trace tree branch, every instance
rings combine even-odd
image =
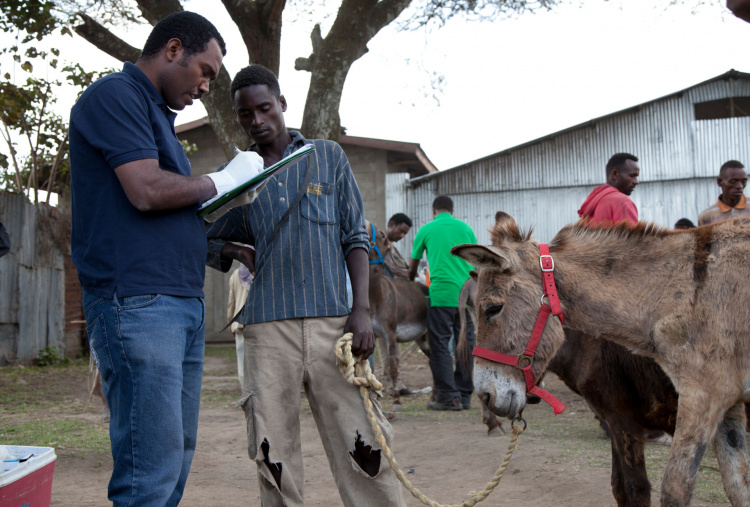
[[[137,0],[138,7],[142,15],[151,25],[155,25],[159,21],[168,15],[177,12],[183,11],[183,7],[178,0]]]
[[[16,151],[13,146],[12,137],[8,125],[3,121],[3,125],[5,132],[3,133],[3,137],[7,144],[10,152],[13,165],[15,169],[15,178],[18,192],[23,194],[23,186],[22,181],[20,177],[20,170],[16,156]]]
[[[280,47],[282,20],[282,14],[287,0],[221,0],[227,11],[239,30],[247,49],[250,63],[260,63],[278,75],[280,64]]]
[[[376,5],[368,22],[370,29],[373,30],[373,36],[383,28],[389,24],[394,20],[408,7],[412,0],[382,0]]]
[[[50,175],[48,180],[47,191],[46,203],[49,204],[50,198],[52,191],[53,187],[53,183],[57,175],[57,171],[62,160],[63,155],[66,151],[65,149],[69,136],[69,130],[66,130],[65,136],[59,145],[57,153],[54,160],[50,171]]]
[[[74,27],[74,31],[80,36],[105,53],[123,62],[128,61],[132,63],[136,62],[140,55],[141,51],[127,43],[113,34],[106,28],[85,13],[78,13],[84,24]]]
[[[300,57],[295,60],[295,70],[312,72],[315,65],[316,52],[319,50],[323,42],[321,31],[320,24],[316,24],[311,33],[312,52],[308,58]]]

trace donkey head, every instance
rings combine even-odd
[[[511,217],[503,213],[492,231],[493,246],[460,245],[453,248],[452,253],[461,257],[479,269],[475,305],[477,312],[476,346],[510,355],[518,356],[525,351],[541,304],[542,290],[542,275],[537,244],[530,239],[530,233],[522,234]],[[474,387],[480,397],[494,414],[515,418],[527,403],[526,384],[521,370],[475,356]],[[534,376],[537,380],[542,377],[551,358],[564,339],[562,327],[558,319],[549,319],[536,350],[532,365]]]
[[[392,245],[385,232],[383,229],[375,228],[372,223],[368,223],[366,229],[370,243],[369,258],[371,270],[374,269],[378,269],[378,271],[382,271],[383,265],[382,263],[384,258],[389,251]],[[373,242],[373,229],[375,232],[375,239]]]

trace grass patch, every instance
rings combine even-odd
[[[236,364],[237,357],[236,352],[236,347],[232,344],[222,344],[224,345],[215,344],[209,345],[207,344],[205,348],[205,357],[209,357],[222,358],[232,360]]]
[[[205,383],[201,392],[201,407],[211,406],[216,407],[230,407],[234,408],[236,403],[241,396],[241,392],[238,384],[236,390],[231,390],[231,391],[223,389],[220,390],[208,389]]]
[[[42,410],[54,413],[69,412],[71,408],[76,407],[81,411],[87,399],[79,399],[75,396],[73,386],[85,386],[89,374],[88,365],[81,362],[74,362],[63,366],[47,367],[33,367],[11,366],[0,368],[0,412],[7,414],[20,414],[37,413]]]
[[[0,442],[5,445],[16,445],[46,447],[53,447],[58,456],[64,455],[99,454],[109,452],[110,446],[109,435],[106,424],[92,422],[75,418],[65,418],[53,420],[38,420],[15,424],[3,425],[2,433],[0,433]]]

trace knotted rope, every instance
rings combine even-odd
[[[512,434],[504,460],[481,492],[469,491],[470,498],[460,504],[452,505],[441,504],[429,498],[419,491],[408,479],[397,463],[387,443],[377,422],[368,390],[381,391],[382,385],[371,371],[368,361],[364,360],[355,360],[351,352],[352,334],[348,333],[337,341],[335,352],[337,357],[340,370],[347,382],[359,387],[369,421],[375,436],[389,464],[400,481],[409,491],[416,498],[425,505],[432,507],[472,507],[487,498],[490,493],[495,489],[507,468],[513,452],[517,447],[517,438],[524,431],[526,426],[524,421],[523,426],[511,424],[512,428]]]

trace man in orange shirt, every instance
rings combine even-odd
[[[698,221],[699,226],[742,216],[750,216],[750,209],[747,208],[746,198],[743,192],[746,185],[748,177],[743,164],[735,160],[731,160],[726,162],[721,166],[719,175],[717,179],[717,184],[722,190],[717,202],[700,213]]]

